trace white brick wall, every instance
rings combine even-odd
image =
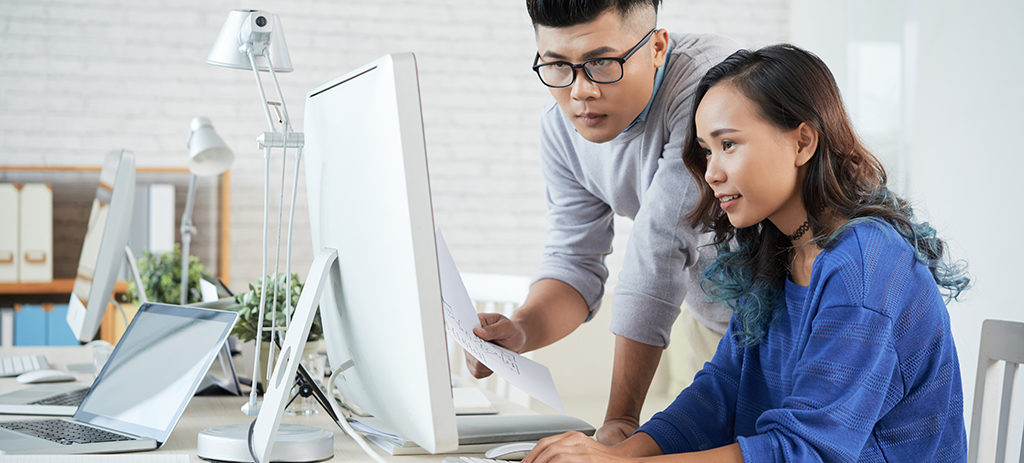
[[[431,2],[404,0],[183,1],[97,0],[0,0],[0,164],[99,164],[107,151],[123,147],[135,151],[140,165],[184,166],[188,122],[195,115],[209,116],[237,155],[232,172],[232,286],[239,288],[258,277],[263,167],[253,138],[266,129],[251,73],[205,65],[205,56],[230,8],[261,8],[280,15],[296,72],[279,75],[295,127],[302,130],[302,101],[308,90],[384,53],[410,50],[417,53],[436,217],[462,270],[530,274],[538,261],[545,232],[543,185],[536,159],[537,112],[549,97],[528,67],[535,51],[532,32],[522,0],[452,0]],[[786,39],[787,0],[667,0],[659,22],[670,30],[723,33],[753,47]],[[312,257],[301,183],[293,266],[303,276]],[[280,158],[274,158],[273,184],[280,180]],[[277,186],[271,195],[276,208]]]

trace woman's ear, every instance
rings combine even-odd
[[[800,167],[806,164],[813,156],[816,151],[818,143],[818,132],[804,121],[796,128],[797,146],[798,149],[796,159],[796,166]]]

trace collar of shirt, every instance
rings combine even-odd
[[[653,89],[650,99],[644,109],[632,123],[623,130],[623,134],[628,131],[639,121],[645,121],[663,80],[665,71],[668,66],[671,48],[671,42],[669,42],[666,51],[664,63],[656,72]]]

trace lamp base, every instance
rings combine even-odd
[[[292,424],[281,424],[276,436],[271,455],[271,462],[314,462],[328,459],[333,456],[333,433],[322,428]],[[197,440],[197,455],[201,458],[208,460],[251,463],[253,460],[249,452],[248,444],[249,424],[238,424],[213,427],[199,432]]]

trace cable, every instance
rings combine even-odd
[[[344,416],[338,408],[335,400],[329,400],[331,406],[335,413],[340,418],[336,421],[342,429],[358,444],[363,451],[377,463],[387,463],[383,456],[372,449],[363,437],[353,429]],[[327,388],[327,393],[329,397],[333,398],[334,383],[338,375],[344,370],[352,366],[351,362],[346,362],[341,366],[334,370],[328,381]]]
[[[123,308],[120,303],[115,299],[117,298],[111,298],[111,299],[118,309],[118,310],[121,315],[124,325],[126,329],[129,324],[126,314]]]
[[[260,463],[256,453],[253,442],[254,442],[254,431],[256,420],[254,419],[251,423],[248,428],[247,442],[247,446],[251,457],[254,463]]]

